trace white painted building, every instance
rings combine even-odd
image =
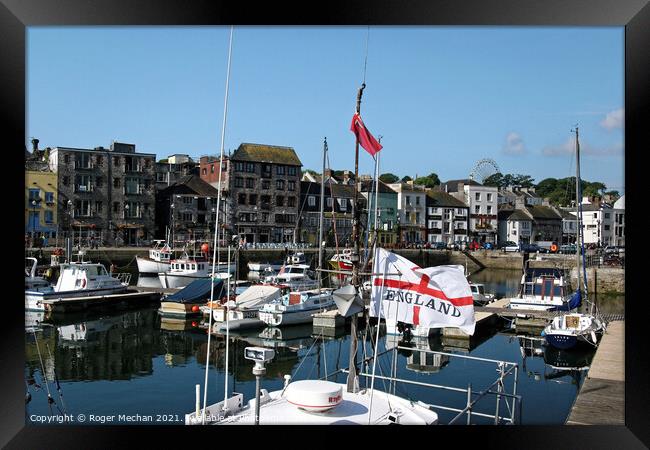
[[[624,245],[624,209],[616,209],[606,204],[591,203],[588,198],[584,197],[582,203],[582,215],[585,244],[594,244],[603,246],[614,245]],[[571,211],[572,214],[577,215],[576,211]],[[616,236],[617,232],[622,236]],[[617,243],[622,241],[623,244]]]
[[[470,219],[469,220],[470,240],[473,238],[480,241],[497,243],[498,223],[497,211],[498,199],[498,188],[494,187],[484,186],[473,180],[465,179],[467,180],[451,180],[441,185],[441,189],[465,203],[469,208]]]
[[[498,231],[498,236],[499,242],[511,241],[517,243],[530,243],[532,232],[532,219],[525,211],[517,209],[518,210],[507,210],[499,212]]]
[[[426,241],[426,192],[424,186],[415,185],[411,182],[406,183],[395,183],[387,185],[397,193],[398,218],[400,229],[400,234],[399,238],[402,243],[422,243]]]

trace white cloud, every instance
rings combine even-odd
[[[612,129],[622,128],[624,119],[624,113],[623,108],[619,108],[619,109],[611,111],[612,112],[607,113],[605,117],[600,123],[601,126],[609,131],[614,130]]]
[[[622,143],[615,144],[611,146],[602,148],[594,147],[581,141],[580,149],[581,155],[600,156],[604,157],[608,156],[623,155],[623,147]],[[551,157],[558,156],[562,156],[575,153],[575,139],[570,136],[565,143],[555,146],[549,146],[542,149],[542,155]]]
[[[506,142],[503,148],[503,153],[510,155],[520,155],[525,153],[526,149],[523,140],[519,134],[514,132],[510,132],[506,138]]]

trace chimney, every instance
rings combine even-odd
[[[36,153],[34,152],[38,151],[38,146],[39,140],[33,137],[31,141],[33,150],[32,153]]]

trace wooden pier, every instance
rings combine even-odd
[[[608,323],[607,331],[603,336],[597,350],[586,378],[574,403],[566,422],[569,425],[624,425],[624,399],[625,377],[624,371],[625,337],[625,321],[617,321]]]

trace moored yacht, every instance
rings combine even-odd
[[[581,298],[579,292],[572,293],[569,284],[567,274],[561,269],[554,267],[538,267],[532,268],[528,267],[522,276],[520,288],[518,296],[509,299],[509,307],[512,309],[560,311],[567,311],[575,308],[580,305]]]
[[[158,273],[159,280],[163,288],[183,288],[196,279],[205,278],[209,278],[212,274],[213,269],[203,254],[195,257],[190,257],[186,252],[182,258],[172,260],[168,271]],[[214,270],[216,278],[228,278],[235,270],[235,265],[221,262],[217,264]]]
[[[335,303],[333,298],[331,289],[318,290],[295,292],[291,292],[277,299],[263,305],[259,311],[259,319],[270,326],[281,326],[302,323],[308,323],[312,321],[312,315],[320,311],[335,307]]]
[[[292,264],[283,267],[277,275],[271,276],[265,278],[265,283],[288,285],[293,290],[308,290],[318,288],[318,282],[314,277],[309,265],[303,264]]]
[[[470,287],[472,294],[474,305],[479,306],[483,306],[494,301],[494,294],[485,293],[485,285],[478,283],[470,283]]]

